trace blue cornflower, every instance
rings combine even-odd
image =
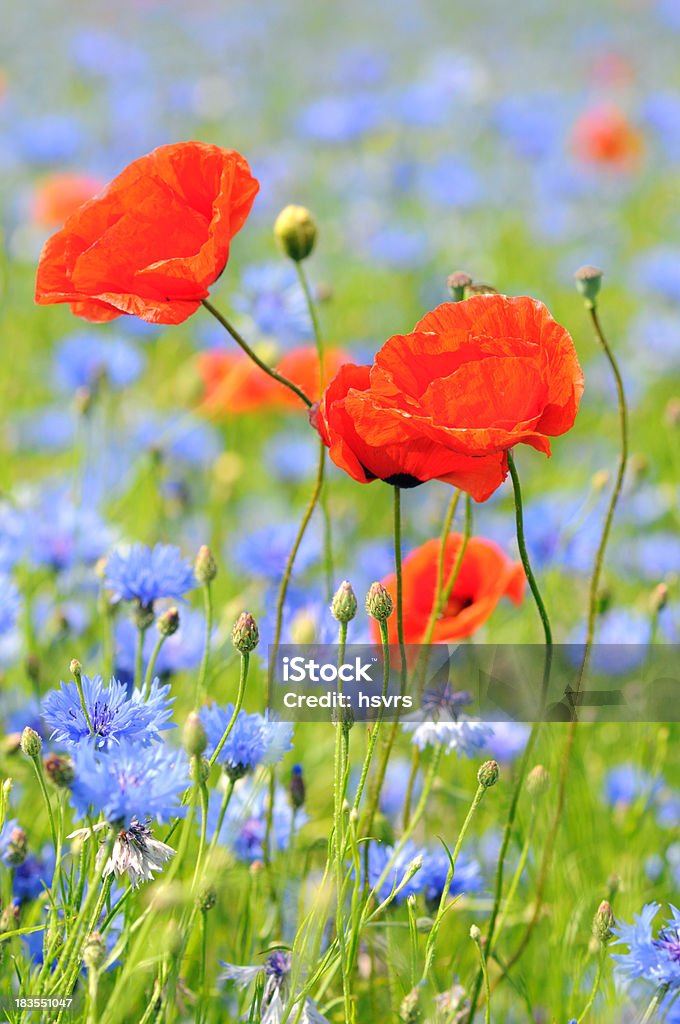
[[[383,786],[381,788],[379,798],[379,807],[382,813],[388,817],[395,817],[402,812],[412,770],[411,762],[404,757],[396,757],[389,761]],[[413,785],[412,795],[415,801],[418,797],[422,789],[422,779],[420,773],[417,773]],[[358,785],[359,777],[358,771],[353,781]]]
[[[240,709],[229,735],[217,759],[232,779],[238,779],[261,764],[270,765],[278,762],[288,750],[292,749],[292,726],[271,719],[258,713],[250,714]],[[207,756],[212,756],[233,717],[234,705],[230,703],[224,708],[214,704],[202,708],[200,714],[208,739]]]
[[[352,94],[336,95],[327,95],[314,100],[302,110],[296,119],[297,132],[302,137],[319,142],[341,144],[351,142],[376,130],[384,114],[383,104],[375,97],[365,91]]]
[[[169,696],[170,686],[160,686],[157,678],[146,693],[136,689],[128,699],[126,687],[113,677],[106,687],[100,676],[90,677],[83,675],[81,679],[84,699],[93,732],[91,731],[82,708],[76,682],[61,682],[61,689],[50,691],[42,702],[42,711],[45,722],[52,728],[51,740],[69,747],[87,742],[98,748],[108,747],[125,739],[145,744],[161,740],[160,731],[170,727],[168,723],[174,699]]]
[[[239,291],[232,299],[234,307],[251,318],[260,335],[272,337],[282,344],[305,340],[312,338],[313,330],[307,302],[296,272],[286,263],[269,263],[248,267],[242,274]]]
[[[675,303],[680,302],[680,249],[664,246],[659,246],[644,251],[634,260],[629,273],[630,279],[637,293],[641,289]]]
[[[492,734],[487,741],[485,750],[498,761],[512,761],[524,750],[530,734],[530,729],[526,724],[512,721],[501,721],[492,723]]]
[[[170,749],[159,743],[144,747],[123,738],[117,745],[98,751],[89,744],[79,744],[73,754],[75,777],[71,791],[72,803],[78,817],[102,815],[111,823],[128,825],[154,817],[160,824],[183,813],[178,800],[188,784],[187,762],[183,752]]]
[[[10,428],[10,438],[13,449],[17,451],[65,451],[73,446],[76,436],[76,419],[71,409],[60,407],[48,407],[38,411],[33,410],[29,413],[23,413],[13,419]]]
[[[658,932],[657,937],[653,937],[652,924],[660,909],[659,903],[651,903],[644,906],[639,916],[634,914],[634,924],[616,921],[612,931],[619,941],[615,944],[626,944],[629,952],[611,955],[617,964],[616,974],[625,984],[641,978],[656,987],[667,986],[671,991],[680,988],[680,911],[671,905],[670,909],[672,915]]]
[[[54,374],[57,385],[66,392],[72,392],[82,387],[92,389],[104,378],[109,386],[116,390],[126,388],[141,375],[144,365],[143,357],[135,346],[120,338],[102,339],[99,334],[79,332],[64,339],[55,351]]]
[[[449,858],[443,846],[432,850],[425,850],[423,857],[423,866],[419,875],[426,900],[430,903],[439,903],[450,866]],[[449,886],[449,895],[455,896],[467,893],[480,891],[484,886],[479,862],[462,853],[458,856],[455,866],[454,876]]]
[[[140,448],[156,453],[175,463],[190,467],[207,468],[221,452],[222,444],[219,434],[214,427],[187,414],[183,416],[160,417],[156,414],[147,414],[142,421],[134,425],[131,441],[136,450]]]
[[[287,428],[286,430],[269,438],[263,455],[264,465],[269,476],[288,483],[294,483],[309,479],[315,471],[318,460],[318,444],[307,434],[294,434]]]
[[[656,796],[662,785],[662,781],[655,778],[634,764],[622,764],[606,772],[604,786],[604,799],[611,807],[629,807],[640,799],[646,807]]]
[[[0,573],[0,636],[12,631],[16,625],[21,608],[21,597],[18,589],[15,583],[8,577]]]
[[[179,599],[197,585],[191,564],[183,558],[179,549],[173,545],[156,544],[153,549],[144,544],[136,543],[125,549],[115,549],[107,559],[105,577],[106,586],[113,592],[114,600],[136,601],[144,608],[152,607],[155,601],[165,597]]]
[[[42,895],[51,887],[55,865],[55,852],[51,845],[45,845],[41,855],[29,854],[23,862],[15,868],[12,883],[12,892],[14,900],[20,904],[36,899]]]
[[[612,608],[601,616],[596,629],[595,642],[591,651],[590,663],[593,672],[605,674],[624,674],[636,667],[644,661],[651,638],[652,629],[649,617],[627,609]],[[582,648],[585,638],[585,627],[582,625],[571,633],[566,650],[567,657],[574,664],[578,664],[582,656]]]

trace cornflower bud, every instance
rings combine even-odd
[[[107,949],[105,940],[99,932],[95,931],[90,934],[85,944],[83,951],[83,962],[88,970],[96,970],[103,964],[106,957]]]
[[[188,715],[183,728],[182,739],[184,748],[191,757],[201,756],[207,747],[207,734],[199,715],[194,710]]]
[[[298,764],[293,766],[288,789],[292,807],[296,811],[302,808],[305,802],[306,794],[306,788],[304,779],[302,766]]]
[[[526,786],[529,793],[534,799],[541,797],[548,788],[550,779],[549,774],[543,765],[535,765],[528,774],[527,779]]]
[[[357,598],[349,581],[343,581],[338,588],[333,598],[331,605],[331,612],[334,618],[339,622],[345,624],[349,623],[357,615]]]
[[[232,631],[232,642],[235,648],[243,655],[251,653],[257,646],[259,642],[259,631],[256,623],[253,617],[250,613],[242,612],[236,622]]]
[[[74,780],[75,776],[74,764],[71,758],[66,756],[54,753],[50,753],[43,759],[43,766],[46,774],[49,779],[56,787],[66,789],[70,787]]]
[[[178,630],[180,623],[180,616],[177,608],[173,606],[161,614],[157,620],[156,627],[159,634],[164,637],[172,636]]]
[[[210,549],[207,545],[202,545],[197,554],[194,565],[194,574],[199,583],[204,584],[210,583],[216,578],[218,571],[217,563]]]
[[[498,780],[500,772],[498,762],[494,760],[488,760],[482,764],[477,774],[478,784],[485,788],[489,788],[496,784]]]
[[[611,905],[608,900],[603,900],[600,904],[593,920],[592,931],[594,937],[602,944],[606,944],[612,936],[611,927],[614,921],[614,917]]]
[[[21,742],[21,749],[27,756],[33,759],[37,758],[40,754],[42,749],[42,740],[38,733],[28,726],[22,731]]]
[[[392,614],[394,606],[391,596],[385,587],[379,582],[374,582],[370,587],[367,595],[365,604],[366,610],[371,617],[377,621],[384,623]]]

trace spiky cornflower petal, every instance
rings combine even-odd
[[[157,544],[151,549],[147,545],[136,543],[125,549],[116,549],[107,558],[105,570],[105,582],[115,601],[137,601],[142,608],[151,607],[156,600],[164,598],[182,599],[185,594],[197,585],[192,565],[181,554],[179,548],[171,545]]]
[[[87,741],[99,749],[127,739],[135,740],[143,745],[160,739],[160,731],[171,727],[168,723],[174,699],[169,696],[170,685],[161,685],[156,678],[146,694],[137,689],[128,697],[126,688],[114,678],[105,686],[100,676],[91,677],[78,675],[89,717],[89,724],[84,714],[77,685],[72,682],[61,683],[61,689],[48,692],[42,703],[42,716],[52,731],[50,739],[69,748]]]

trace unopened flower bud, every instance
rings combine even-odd
[[[210,774],[210,763],[207,758],[198,756],[193,756],[190,761],[189,774],[192,781],[200,786],[204,785]]]
[[[73,760],[69,757],[50,752],[43,760],[43,767],[48,778],[56,787],[65,789],[70,788],[75,778],[75,772]]]
[[[614,917],[611,905],[607,900],[603,900],[600,904],[593,920],[592,931],[594,936],[600,943],[604,944],[608,942],[612,935],[611,928],[614,921]]]
[[[400,1005],[399,1013],[399,1017],[403,1024],[418,1024],[422,1019],[422,1014],[419,1007],[420,997],[420,990],[414,987],[410,992],[405,995]]]
[[[349,623],[356,616],[357,610],[357,598],[349,581],[342,581],[333,598],[331,605],[331,611],[334,618],[339,622],[345,624]]]
[[[75,679],[79,679],[82,675],[82,668],[81,664],[78,659],[73,659],[70,663],[69,669],[71,674]]]
[[[199,583],[204,584],[210,583],[216,578],[218,571],[217,563],[210,549],[207,545],[202,545],[197,554],[194,565],[194,574]]]
[[[316,225],[309,210],[304,207],[296,205],[288,205],[281,212],[275,221],[274,232],[277,241],[285,254],[295,262],[299,262],[310,256],[315,243],[317,232]]]
[[[30,727],[26,727],[22,732],[21,741],[21,749],[27,756],[33,759],[40,755],[42,748],[42,740],[39,734]]]
[[[485,788],[489,788],[496,784],[498,780],[500,772],[498,762],[494,760],[488,760],[482,764],[478,771],[477,776],[479,785]]]
[[[541,797],[548,788],[550,779],[549,774],[545,767],[539,764],[532,768],[527,777],[526,786],[529,793],[534,799]]]
[[[298,764],[293,766],[288,788],[291,805],[296,811],[304,806],[306,795],[306,788],[304,779],[302,766]]]
[[[180,623],[180,616],[177,608],[173,606],[161,614],[158,619],[156,625],[159,634],[164,637],[172,636],[178,630]]]
[[[669,594],[669,587],[664,583],[660,583],[654,588],[650,597],[650,609],[653,615],[657,614],[665,608],[668,602]]]
[[[183,727],[182,739],[184,748],[191,757],[200,756],[205,751],[208,741],[206,731],[199,715],[195,711],[191,711],[188,716]]]
[[[103,964],[106,957],[107,949],[106,942],[100,933],[95,931],[91,933],[86,942],[83,951],[83,962],[88,970],[96,970]]]
[[[470,928],[469,934],[471,939],[476,943],[481,943],[482,939],[482,934],[480,929],[475,923]]]
[[[290,627],[290,635],[293,643],[304,646],[312,644],[315,642],[317,634],[317,620],[310,610],[302,609],[294,617]]]
[[[23,864],[26,858],[28,850],[28,842],[26,834],[23,828],[16,826],[11,829],[7,840],[5,852],[5,859],[8,864],[15,867]]]
[[[379,622],[386,622],[393,612],[393,600],[386,588],[379,582],[374,582],[370,587],[367,595],[365,604],[368,614],[374,619]]]
[[[597,296],[600,290],[603,273],[601,269],[590,265],[586,265],[579,268],[574,275],[577,289],[584,298],[587,308],[595,308]]]
[[[232,642],[234,646],[241,654],[245,655],[251,653],[257,646],[259,642],[259,631],[256,622],[251,614],[243,612],[236,621],[232,631]]]
[[[16,903],[12,902],[6,906],[0,915],[0,932],[9,932],[13,931],[18,927],[20,920],[20,906]]]
[[[131,617],[136,628],[140,631],[146,631],[152,624],[154,620],[154,612],[152,604],[144,605],[136,601],[132,609]]]
[[[200,893],[196,899],[196,904],[200,912],[205,914],[214,908],[217,902],[217,893],[214,887],[209,886]]]
[[[458,271],[449,275],[447,279],[447,285],[451,295],[452,301],[457,302],[462,301],[465,297],[466,290],[472,285],[473,281],[472,277],[464,271]]]

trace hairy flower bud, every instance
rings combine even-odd
[[[296,205],[288,205],[279,214],[274,225],[274,234],[278,243],[286,255],[294,261],[299,262],[308,257],[312,251],[316,240],[317,228],[309,210],[304,207]]]
[[[607,900],[603,900],[600,904],[593,920],[592,931],[593,935],[599,942],[603,944],[607,943],[612,936],[611,927],[614,921],[614,917],[611,905]]]
[[[28,726],[22,731],[21,742],[21,749],[27,756],[33,759],[40,755],[42,748],[42,740],[39,734],[34,730]]]
[[[357,610],[357,601],[356,596],[350,583],[345,580],[339,586],[333,598],[331,605],[331,612],[334,618],[339,622],[345,624],[349,623],[356,616]]]
[[[467,273],[463,271],[458,271],[449,275],[447,279],[447,284],[451,297],[454,302],[462,301],[465,297],[466,291],[473,283],[473,278]]]
[[[250,613],[242,612],[236,622],[232,631],[232,642],[235,648],[243,655],[251,653],[257,646],[259,642],[259,631],[256,623],[253,617]]]
[[[48,778],[56,787],[66,789],[71,787],[75,777],[75,771],[73,761],[70,757],[54,753],[50,753],[43,759],[43,767]]]
[[[200,893],[196,899],[196,904],[200,912],[205,914],[214,908],[217,902],[217,893],[214,887],[209,886]]]
[[[106,957],[107,950],[106,941],[99,932],[95,931],[90,934],[85,944],[83,951],[83,962],[88,970],[96,970],[103,964]]]
[[[535,799],[541,797],[545,792],[549,785],[549,774],[543,765],[535,765],[528,774],[526,783],[526,787],[530,795]]]
[[[11,829],[6,846],[5,855],[6,863],[14,867],[23,864],[26,858],[28,850],[28,842],[26,834],[23,828],[16,826]]]
[[[470,928],[469,933],[471,938],[475,943],[480,944],[482,940],[482,934],[480,928],[474,923]]]
[[[500,772],[498,762],[494,760],[488,760],[481,765],[477,775],[478,783],[485,788],[489,788],[496,784],[498,780]]]
[[[183,746],[188,754],[193,757],[202,755],[207,746],[208,741],[206,731],[198,713],[192,710],[187,717],[183,728],[182,737]]]
[[[210,549],[207,545],[202,545],[197,554],[194,565],[194,573],[199,583],[204,584],[210,583],[216,578],[218,571],[217,563]]]
[[[180,616],[177,608],[173,606],[160,615],[157,621],[156,626],[159,634],[164,637],[172,636],[178,630],[180,623]]]
[[[600,290],[603,273],[602,270],[591,265],[584,265],[577,270],[574,275],[577,289],[584,298],[587,307],[593,309],[595,308],[597,296]]]
[[[393,601],[387,589],[379,582],[374,582],[370,587],[366,599],[365,606],[367,611],[370,616],[379,622],[386,622],[393,612]]]
[[[306,794],[306,788],[304,779],[302,766],[298,764],[293,766],[288,789],[292,807],[296,811],[302,808],[305,802]]]

